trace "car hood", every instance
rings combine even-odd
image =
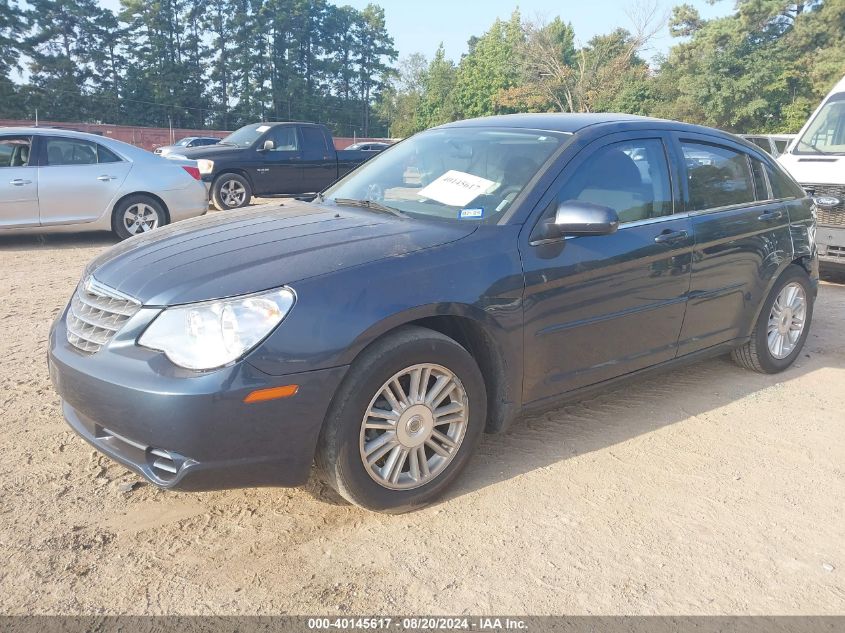
[[[219,298],[261,291],[381,259],[401,257],[417,251],[458,240],[472,233],[476,226],[395,218],[361,210],[348,210],[294,201],[278,205],[267,205],[240,212],[219,213],[180,222],[129,239],[105,251],[87,266],[86,275],[93,275],[98,281],[147,305],[171,305]]]
[[[244,152],[247,148],[231,145],[223,145],[219,144],[190,148],[182,148],[172,151],[191,160],[204,159],[210,159],[221,158]]]

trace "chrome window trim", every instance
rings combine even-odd
[[[616,233],[631,228],[661,223],[673,220],[688,219],[691,214],[685,211],[678,213],[624,223],[619,225]],[[577,238],[591,236],[571,235],[566,235],[559,238],[553,238],[530,241],[529,246],[537,246],[555,243]]]

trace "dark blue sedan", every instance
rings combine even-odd
[[[483,432],[500,432],[524,412],[548,407],[610,384],[702,357],[731,353],[743,367],[772,374],[792,365],[808,334],[818,279],[813,205],[799,186],[762,150],[732,135],[702,127],[622,115],[541,115],[505,116],[458,122],[420,133],[373,158],[311,202],[287,202],[234,215],[217,214],[169,226],[123,242],[93,260],[50,335],[49,368],[69,425],[98,449],[162,487],[188,489],[303,484],[315,459],[323,476],[347,500],[373,510],[396,512],[419,508],[440,496],[466,465]]]

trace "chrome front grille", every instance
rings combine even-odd
[[[809,193],[814,197],[825,197],[823,196],[838,198],[840,203],[833,207],[823,207],[817,204],[817,224],[826,226],[845,227],[845,186],[841,185],[815,184],[808,183],[800,185]]]
[[[72,298],[67,315],[66,326],[68,342],[82,352],[93,354],[110,341],[129,319],[141,309],[141,304],[130,297],[121,294],[101,284],[89,276],[77,289]]]

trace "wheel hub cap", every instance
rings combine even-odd
[[[767,343],[769,351],[774,358],[781,359],[788,357],[794,350],[802,335],[805,325],[807,305],[806,295],[803,286],[793,281],[784,287],[778,295],[771,309],[768,321],[767,336]]]
[[[468,416],[468,399],[462,384],[455,374],[443,366],[432,364],[419,364],[404,369],[389,379],[374,396],[362,421],[359,446],[361,460],[370,477],[383,487],[391,489],[410,489],[424,485],[442,473],[457,453],[465,433]]]

